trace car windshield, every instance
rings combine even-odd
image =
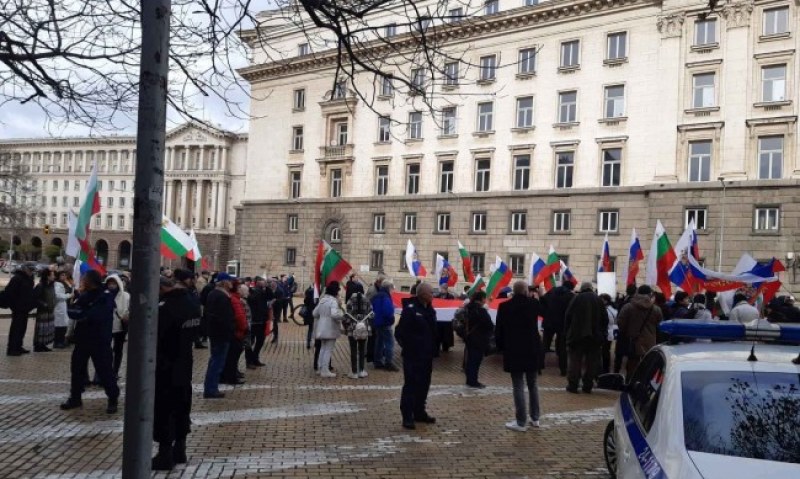
[[[692,371],[682,373],[682,391],[685,443],[687,450],[708,453],[800,464],[800,375],[787,373],[724,371]]]

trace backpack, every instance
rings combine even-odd
[[[452,323],[454,332],[461,338],[464,339],[466,335],[467,329],[467,316],[466,307],[461,307],[456,310]]]
[[[368,339],[369,335],[368,318],[364,316],[364,318],[356,320],[353,330],[352,337],[356,340],[364,340]]]

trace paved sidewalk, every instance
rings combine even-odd
[[[352,380],[343,375],[327,380],[314,376],[311,366],[312,353],[304,348],[305,329],[291,324],[281,324],[281,343],[269,346],[261,356],[267,367],[247,372],[247,385],[228,389],[225,400],[202,400],[201,388],[208,352],[195,351],[193,430],[188,444],[189,463],[168,474],[155,474],[154,477],[187,478],[225,477],[328,478],[543,478],[606,477],[600,440],[617,395],[600,391],[590,395],[568,395],[551,359],[540,382],[542,428],[518,434],[505,430],[504,423],[514,417],[509,376],[502,372],[501,357],[488,357],[481,369],[481,380],[490,387],[479,391],[465,388],[463,375],[460,371],[461,345],[436,360],[428,411],[438,419],[434,426],[421,425],[413,432],[400,427],[399,400],[402,373],[369,370],[369,378]],[[120,477],[123,414],[105,415],[105,397],[101,389],[91,388],[84,397],[84,409],[64,413],[57,406],[67,396],[69,376],[69,350],[0,358],[0,478],[75,478]],[[349,349],[343,337],[337,344],[333,365],[340,373],[349,367]],[[9,320],[0,318],[0,341],[4,352]],[[32,321],[25,347],[31,344]]]

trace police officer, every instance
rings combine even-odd
[[[416,295],[407,302],[403,308],[399,322],[395,330],[395,337],[402,350],[404,377],[404,384],[402,390],[400,407],[402,415],[402,426],[407,429],[415,429],[415,422],[434,424],[436,419],[426,413],[426,402],[431,380],[433,358],[436,347],[436,310],[432,307],[433,291],[432,285],[426,283],[422,283],[417,286]]]
[[[160,281],[160,298],[158,318],[158,328],[155,385],[153,438],[159,444],[158,453],[152,460],[152,470],[171,470],[175,464],[186,463],[186,438],[190,430],[190,421],[192,386],[193,345],[200,322],[201,310],[199,302],[194,296],[194,291],[187,286],[193,281],[193,274],[187,270],[179,269],[174,271],[174,279],[162,277]]]

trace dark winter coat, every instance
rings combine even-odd
[[[247,298],[247,302],[250,308],[252,317],[252,324],[265,324],[269,315],[269,306],[268,302],[269,300],[264,288],[257,286],[250,289],[249,297]]]
[[[657,344],[657,336],[658,326],[662,319],[662,313],[660,308],[652,303],[649,296],[636,294],[630,303],[626,304],[618,314],[617,321],[620,336],[632,342],[635,351],[628,351],[631,355],[637,357],[642,355]]]
[[[395,330],[395,338],[402,349],[402,354],[405,359],[420,361],[432,360],[436,346],[437,325],[436,320],[436,312],[432,305],[424,306],[415,296],[403,308],[399,322]]]
[[[570,290],[563,286],[559,286],[548,291],[543,298],[544,307],[543,322],[543,328],[546,330],[553,330],[557,332],[561,332],[565,330],[565,317],[567,308],[574,297],[574,293]]]
[[[110,344],[112,338],[114,303],[114,296],[106,290],[99,288],[81,293],[76,300],[68,309],[68,315],[71,319],[76,321],[74,335],[76,343],[85,344]]]
[[[499,305],[495,330],[495,337],[497,349],[503,354],[503,366],[505,371],[510,373],[540,371],[543,365],[544,353],[538,329],[538,317],[540,313],[540,304],[536,299],[520,296],[512,296],[511,299]]]
[[[177,288],[164,294],[161,298],[158,311],[158,326],[156,368],[156,375],[166,381],[172,386],[191,387],[193,360],[193,345],[200,322],[201,310],[199,300],[196,293],[185,288]]]
[[[390,294],[383,288],[381,288],[371,301],[372,309],[374,313],[373,324],[376,327],[393,326],[395,319],[395,309]]]
[[[28,314],[36,305],[33,295],[34,283],[33,277],[21,271],[14,272],[14,274],[3,293],[11,311],[16,314]]]
[[[465,342],[468,347],[479,349],[485,351],[489,350],[491,338],[494,332],[494,324],[487,310],[483,306],[476,303],[470,303],[465,307],[466,319],[466,333]]]
[[[230,297],[221,290],[216,288],[208,294],[204,310],[204,315],[208,336],[213,339],[224,341],[230,341],[234,338],[235,321],[235,317],[233,308]]]
[[[604,304],[597,294],[591,291],[586,291],[574,296],[565,314],[566,341],[568,345],[581,343],[586,339],[593,339],[596,344],[601,344],[606,340],[608,332],[608,314]]]
[[[363,294],[364,292],[364,286],[359,282],[350,280],[346,283],[345,290],[345,302],[349,301],[350,297],[355,294],[359,292]]]

